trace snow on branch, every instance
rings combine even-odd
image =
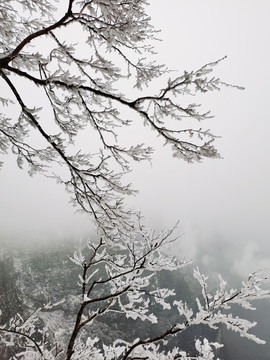
[[[0,119],[0,151],[6,153],[11,148],[17,158],[18,166],[22,168],[27,164],[31,175],[40,172],[55,179],[64,186],[71,195],[74,205],[90,215],[95,222],[101,236],[109,241],[129,237],[136,228],[134,213],[124,206],[125,197],[136,193],[130,184],[123,184],[123,175],[132,170],[132,161],[151,160],[153,150],[150,145],[135,141],[127,146],[120,135],[123,129],[132,125],[140,119],[147,125],[171,147],[174,156],[189,162],[200,161],[207,157],[216,158],[220,156],[214,144],[216,136],[210,130],[182,125],[182,120],[191,119],[198,121],[211,118],[210,113],[200,112],[199,105],[193,102],[184,106],[182,99],[183,95],[218,90],[226,84],[210,74],[220,60],[203,66],[197,71],[187,72],[173,79],[166,80],[167,68],[155,62],[153,43],[157,32],[151,25],[146,10],[147,1],[88,1],[70,0],[64,5],[49,1],[10,0],[0,7],[2,18],[0,29],[0,81],[9,88],[10,93],[2,102],[13,101],[14,113],[20,114],[11,121],[3,112]],[[156,94],[150,94],[146,87],[153,79],[162,77],[168,83]],[[94,149],[84,149],[79,140],[80,136],[88,134],[92,144],[92,135],[97,137],[99,142]],[[128,85],[134,84],[141,96],[122,94],[123,81],[128,78]],[[38,100],[29,99],[20,85],[23,81],[29,92],[38,93]],[[46,145],[38,147],[30,142],[33,131]],[[75,42],[68,38],[75,32],[79,35]],[[64,177],[61,170],[64,166],[66,170]]]
[[[74,205],[90,215],[97,226],[100,242],[89,243],[86,252],[77,251],[70,258],[80,271],[78,278],[80,297],[76,318],[66,350],[65,360],[94,359],[129,360],[134,359],[214,359],[214,351],[222,345],[206,340],[195,340],[193,356],[177,348],[166,352],[161,348],[170,336],[178,336],[192,325],[205,324],[215,329],[220,324],[258,343],[264,342],[248,332],[256,324],[228,313],[232,304],[237,304],[252,310],[251,301],[269,297],[269,292],[261,288],[264,277],[262,272],[251,274],[240,290],[227,290],[226,282],[220,277],[220,288],[212,295],[208,293],[207,278],[196,269],[193,275],[201,286],[202,294],[196,298],[196,309],[176,298],[174,289],[159,287],[156,280],[158,272],[178,270],[189,263],[168,254],[166,248],[175,242],[174,229],[166,229],[157,234],[146,227],[138,214],[126,208],[125,198],[136,193],[131,184],[125,184],[123,178],[132,168],[132,162],[151,160],[153,149],[150,144],[134,139],[127,146],[123,134],[125,128],[132,132],[139,121],[172,148],[173,155],[190,163],[208,158],[221,157],[214,143],[217,136],[210,129],[202,127],[203,121],[213,118],[209,111],[202,111],[193,95],[219,90],[225,86],[240,88],[226,83],[212,75],[213,69],[222,59],[205,65],[197,70],[169,79],[166,67],[157,63],[152,44],[157,34],[146,12],[147,0],[101,0],[56,2],[48,0],[8,0],[0,3],[0,85],[8,94],[0,99],[3,109],[0,115],[0,153],[11,151],[15,154],[20,169],[27,163],[30,175],[41,172],[62,184],[71,195]],[[84,331],[98,319],[110,313],[119,313],[130,319],[155,324],[159,321],[155,309],[171,310],[175,306],[179,314],[176,321],[161,329],[157,336],[136,339],[130,342],[117,338],[110,346],[99,346],[99,340],[96,336],[84,338]],[[63,354],[57,343],[50,346],[46,328],[38,330],[40,309],[26,319],[18,315],[0,329],[3,334],[6,346],[13,346],[16,338],[21,336],[23,350],[17,357],[24,359],[59,359]],[[162,88],[155,93],[146,88],[153,79],[165,80]],[[182,97],[190,95],[194,101],[187,103]],[[81,140],[82,136],[88,140],[86,145]],[[72,38],[73,33],[78,34],[75,42]],[[36,136],[39,144],[31,139]],[[49,311],[49,305],[42,310]],[[193,127],[194,122],[201,123]]]
[[[261,271],[259,271],[250,275],[247,282],[243,282],[243,287],[239,290],[232,289],[228,291],[226,289],[226,283],[220,276],[220,287],[215,294],[209,294],[207,288],[207,278],[201,274],[198,268],[194,270],[194,277],[199,283],[202,289],[203,302],[197,297],[196,299],[198,311],[196,312],[181,301],[175,301],[174,303],[178,308],[179,314],[184,316],[189,326],[195,324],[205,324],[214,329],[218,329],[218,324],[224,324],[227,328],[236,332],[242,337],[245,337],[259,344],[264,344],[265,342],[254,335],[249,333],[249,330],[257,324],[246,319],[242,319],[228,312],[232,304],[237,304],[247,309],[256,310],[251,305],[250,301],[268,298],[270,297],[270,290],[262,290],[262,285],[266,278]]]
[[[181,345],[181,334],[191,327],[206,325],[216,330],[222,325],[244,337],[262,345],[265,342],[249,332],[256,324],[246,319],[236,316],[229,311],[232,305],[237,304],[245,308],[254,309],[251,305],[252,301],[259,299],[269,298],[270,292],[262,289],[262,285],[266,278],[261,271],[251,274],[248,279],[239,290],[227,290],[227,283],[220,277],[220,287],[211,294],[208,289],[207,278],[200,272],[198,268],[194,270],[194,277],[198,282],[201,288],[201,295],[197,293],[196,306],[191,307],[177,297],[174,289],[160,287],[157,280],[157,273],[165,268],[169,271],[180,269],[188,263],[180,260],[167,254],[166,249],[168,245],[173,244],[176,238],[171,230],[165,230],[157,234],[148,230],[141,222],[141,233],[125,246],[116,248],[108,245],[102,238],[97,243],[89,242],[85,251],[76,251],[71,259],[78,267],[80,272],[78,285],[81,293],[81,301],[77,303],[78,308],[75,323],[66,348],[65,360],[94,359],[110,359],[119,360],[140,359],[192,359],[211,360],[215,358],[216,351],[223,345],[216,342],[212,342],[207,339],[195,339],[193,353],[187,353],[179,346],[169,350],[164,350],[168,339],[173,336],[178,338]],[[42,329],[38,320],[38,312],[50,311],[51,305],[48,305],[24,319],[19,315],[0,328],[6,340],[6,346],[13,346],[16,336],[20,336],[26,339],[24,343],[27,349],[21,352],[22,359],[34,358],[39,353],[42,359],[57,359],[58,354],[63,354],[63,345],[62,341],[54,345],[49,342],[48,331],[46,327]],[[98,319],[109,314],[120,314],[133,321],[144,323],[149,322],[154,325],[159,323],[160,312],[158,308],[168,311],[177,310],[175,317],[158,328],[156,335],[145,335],[131,341],[116,339],[109,345],[100,345],[98,337],[85,336]],[[36,341],[36,332],[41,334],[42,341]]]

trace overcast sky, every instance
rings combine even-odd
[[[270,1],[239,1],[191,0],[187,1],[172,0],[168,1],[151,1],[152,23],[162,30],[160,36],[165,40],[158,44],[160,59],[170,67],[190,70],[227,55],[228,58],[215,68],[215,73],[225,81],[245,87],[245,92],[227,88],[201,101],[217,116],[205,125],[221,136],[217,143],[218,148],[223,156],[223,160],[210,160],[194,165],[187,165],[175,159],[171,160],[167,151],[162,157],[166,162],[166,167],[160,167],[160,156],[147,176],[141,176],[141,201],[147,199],[149,215],[152,209],[160,209],[160,221],[165,224],[172,219],[180,219],[185,235],[182,239],[185,250],[195,257],[203,256],[215,262],[216,253],[224,254],[224,259],[218,262],[223,265],[229,262],[234,271],[243,276],[259,267],[269,266],[270,253],[269,230],[270,200],[270,143],[269,138],[270,130],[268,106],[269,102],[269,86],[270,74],[268,70],[270,59],[269,43],[270,23],[268,18],[270,11]],[[160,182],[150,181],[159,178]]]
[[[225,81],[245,87],[245,91],[226,89],[210,96],[200,97],[204,107],[213,111],[215,118],[202,125],[223,137],[215,141],[223,160],[207,160],[200,164],[189,165],[173,158],[169,148],[159,148],[151,166],[147,164],[137,166],[131,178],[135,188],[140,189],[140,194],[129,202],[131,206],[142,210],[153,226],[170,226],[180,219],[179,231],[184,233],[178,251],[180,255],[199,259],[206,272],[230,269],[241,276],[246,276],[250,271],[269,266],[270,248],[269,236],[270,192],[270,165],[269,161],[270,147],[270,130],[268,109],[270,74],[268,69],[270,61],[269,43],[270,25],[269,19],[270,2],[266,0],[239,1],[223,0],[151,0],[149,10],[154,25],[161,30],[159,37],[164,41],[156,43],[160,62],[180,71],[197,69],[206,63],[228,56],[215,70],[215,74]],[[1,172],[0,202],[1,214],[0,223],[2,240],[12,237],[21,238],[34,237],[38,243],[40,238],[64,236],[82,236],[91,226],[85,216],[74,213],[74,208],[68,204],[68,197],[62,188],[51,180],[37,176],[32,179],[6,157],[7,161]]]

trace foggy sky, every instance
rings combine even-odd
[[[147,204],[147,213],[152,217],[152,209],[159,209],[158,219],[164,224],[180,219],[185,235],[181,238],[183,252],[197,259],[201,257],[211,257],[212,262],[221,265],[230,257],[231,270],[242,276],[258,268],[269,267],[270,250],[269,239],[270,189],[270,167],[269,156],[270,150],[269,133],[270,129],[268,108],[269,94],[268,86],[270,77],[268,69],[270,57],[269,44],[270,25],[268,19],[270,5],[269,1],[173,1],[165,2],[159,1],[150,3],[153,24],[162,29],[160,36],[165,40],[158,45],[160,59],[173,69],[197,69],[202,65],[227,55],[226,59],[215,68],[215,73],[224,81],[246,87],[244,92],[228,88],[209,96],[202,97],[203,104],[215,114],[215,118],[201,125],[222,136],[216,143],[223,159],[205,161],[201,164],[187,165],[176,159],[171,159],[168,152],[160,154],[147,174],[144,172],[140,179],[141,193],[141,202],[146,199]],[[212,264],[208,260],[206,268]]]
[[[134,166],[134,172],[129,179],[140,192],[136,198],[129,199],[129,205],[142,211],[154,227],[170,226],[180,219],[179,233],[183,233],[178,250],[179,256],[191,257],[200,262],[205,272],[230,270],[234,273],[246,277],[250,271],[269,266],[270,247],[269,243],[270,183],[269,155],[270,151],[269,132],[270,128],[268,106],[270,74],[268,68],[270,62],[269,41],[270,25],[269,21],[270,1],[259,1],[173,0],[163,1],[151,0],[149,10],[153,25],[162,30],[159,36],[164,42],[157,42],[158,59],[172,69],[187,70],[196,70],[206,63],[228,56],[215,70],[214,75],[221,77],[224,81],[246,87],[245,91],[226,88],[217,93],[199,97],[204,107],[211,110],[216,117],[200,125],[223,137],[216,140],[216,144],[224,159],[218,160],[207,160],[199,164],[185,164],[182,160],[172,159],[170,148],[158,146],[151,166],[147,163]],[[40,238],[72,236],[80,237],[94,228],[85,215],[74,214],[75,209],[68,203],[69,198],[62,188],[52,180],[37,176],[31,178],[16,166],[15,159],[8,155],[7,161],[0,173],[1,241],[13,237],[19,241],[31,237],[37,244]]]

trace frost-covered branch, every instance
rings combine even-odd
[[[250,301],[269,297],[269,292],[260,288],[265,279],[260,272],[252,274],[239,290],[226,291],[226,283],[220,277],[220,287],[214,295],[209,294],[207,288],[206,277],[201,274],[197,268],[194,272],[194,276],[201,286],[204,304],[197,296],[197,310],[191,308],[180,300],[171,301],[175,296],[174,290],[156,287],[154,279],[156,272],[165,269],[169,270],[178,269],[188,264],[164,253],[164,249],[173,241],[172,231],[164,231],[158,236],[141,225],[141,238],[136,238],[125,247],[120,247],[116,253],[116,248],[110,249],[102,240],[96,245],[88,244],[91,253],[88,262],[82,253],[75,252],[71,260],[83,269],[83,275],[80,279],[83,297],[83,301],[78,313],[81,320],[76,322],[70,348],[70,354],[75,346],[76,338],[83,327],[107,312],[122,313],[125,317],[154,323],[158,321],[157,314],[150,312],[154,303],[164,309],[171,309],[172,304],[178,309],[179,318],[167,328],[154,337],[140,338],[131,343],[120,340],[115,344],[115,351],[119,351],[119,360],[141,358],[151,359],[147,354],[160,353],[158,358],[163,359],[163,351],[158,351],[155,344],[166,341],[168,337],[179,335],[189,327],[204,324],[214,329],[218,329],[217,325],[224,324],[230,329],[237,332],[242,336],[261,344],[265,343],[248,331],[256,324],[244,319],[242,319],[227,312],[231,305],[238,304],[246,308],[251,308]],[[178,348],[175,351],[174,355],[167,358],[176,359],[179,354],[187,359],[214,359],[214,354],[211,346],[216,349],[223,345],[216,343],[209,343],[205,338],[204,342],[196,341],[195,350],[204,355],[189,356]],[[88,307],[100,303],[96,310],[85,312]]]
[[[166,351],[161,348],[171,336],[178,336],[192,326],[203,324],[215,329],[221,324],[247,338],[260,343],[264,342],[248,332],[256,324],[237,317],[227,311],[235,303],[252,310],[251,300],[269,297],[269,292],[261,288],[264,278],[261,272],[252,274],[239,290],[226,290],[226,282],[220,277],[220,287],[215,294],[208,293],[207,278],[196,269],[194,275],[202,288],[202,294],[196,298],[196,310],[176,297],[174,289],[159,287],[156,280],[158,272],[178,270],[188,263],[168,254],[166,248],[176,240],[172,230],[165,230],[157,234],[143,225],[140,217],[124,205],[125,197],[136,193],[130,184],[124,184],[123,178],[132,168],[132,161],[151,160],[153,148],[133,138],[130,146],[125,143],[124,129],[129,129],[141,122],[173,149],[173,156],[191,162],[220,157],[214,143],[216,135],[200,123],[213,117],[209,112],[201,111],[199,103],[185,101],[199,93],[219,90],[227,84],[212,75],[213,69],[222,59],[205,65],[200,68],[168,80],[166,67],[155,62],[153,44],[157,33],[151,25],[144,0],[92,0],[88,1],[70,0],[64,4],[48,0],[7,0],[0,4],[0,85],[7,94],[0,97],[2,107],[0,115],[0,152],[4,154],[10,150],[16,155],[19,168],[27,164],[31,175],[39,171],[54,178],[64,186],[71,195],[73,202],[92,217],[97,225],[100,241],[88,244],[87,251],[74,253],[71,259],[79,268],[79,303],[74,325],[66,350],[66,360],[87,359],[127,360],[136,359],[214,359],[214,351],[222,345],[206,340],[195,340],[193,356],[178,348]],[[100,346],[96,335],[82,338],[97,320],[111,313],[124,315],[128,319],[156,324],[159,316],[155,310],[160,307],[164,310],[177,309],[177,317],[156,332],[130,341],[116,339],[109,345]],[[26,360],[40,357],[47,360],[56,359],[64,353],[55,345],[49,345],[46,328],[36,334],[37,314],[33,314],[25,320],[19,315],[0,328],[7,346],[12,346],[15,336],[23,337],[22,352],[17,356]],[[155,78],[164,84],[158,92],[149,91],[147,87]],[[75,44],[71,40],[73,32],[78,34]],[[36,135],[40,141],[32,141]]]
[[[48,304],[36,310],[26,317],[25,318],[18,314],[9,320],[8,324],[3,324],[0,328],[1,338],[1,342],[4,342],[5,348],[13,347],[17,347],[19,351],[13,359],[42,359],[46,360],[57,359],[57,356],[63,351],[59,349],[57,350],[54,345],[48,343],[48,330],[46,326],[41,330],[39,327],[40,325],[40,320],[39,315],[43,310],[47,311],[54,308],[64,301],[53,304]]]
[[[10,119],[4,110],[0,118],[0,152],[7,153],[10,147],[17,157],[18,165],[22,168],[25,162],[29,167],[29,173],[42,172],[62,183],[70,194],[75,205],[91,215],[98,227],[100,235],[105,239],[114,240],[129,237],[131,232],[136,231],[133,213],[124,206],[124,198],[135,193],[130,184],[123,184],[123,175],[130,171],[132,161],[151,160],[153,149],[149,145],[135,141],[130,146],[126,146],[120,128],[129,127],[140,121],[147,125],[173,149],[173,155],[189,162],[200,161],[205,157],[218,158],[219,154],[213,143],[216,137],[210,130],[183,124],[183,120],[201,121],[210,117],[209,113],[200,112],[197,103],[183,105],[182,95],[216,90],[227,85],[211,75],[213,67],[219,62],[210,63],[197,70],[172,79],[166,80],[167,69],[155,62],[152,43],[156,35],[146,11],[146,1],[114,1],[109,3],[99,0],[87,1],[71,0],[64,4],[57,4],[48,0],[9,0],[0,5],[1,20],[0,33],[0,80],[2,85],[8,87],[5,103],[10,98],[9,108],[14,107],[14,118]],[[157,94],[149,93],[145,85],[162,76],[167,83]],[[82,133],[90,138],[87,145],[83,145],[78,141]],[[31,139],[33,133],[40,136],[40,147],[33,143]],[[75,43],[68,40],[73,32],[79,35]],[[121,91],[126,83],[130,89],[124,95]],[[34,100],[29,98],[28,93],[38,93]],[[139,96],[135,95],[130,84],[134,85]],[[92,138],[98,141],[92,147]]]
[[[251,274],[247,282],[243,282],[243,287],[239,290],[232,289],[228,291],[226,289],[226,283],[220,276],[220,289],[218,289],[214,295],[208,293],[207,286],[206,277],[200,273],[199,269],[194,269],[194,276],[198,281],[201,286],[204,304],[201,301],[197,296],[196,300],[198,309],[196,313],[186,304],[181,301],[175,301],[174,303],[178,308],[179,314],[185,316],[187,325],[201,324],[205,324],[214,329],[218,329],[217,324],[224,324],[227,328],[239,333],[240,337],[245,337],[258,343],[259,344],[263,344],[266,342],[249,333],[249,330],[257,324],[233,315],[226,310],[230,309],[232,304],[237,304],[247,309],[256,310],[251,305],[250,301],[268,298],[270,297],[270,290],[262,290],[262,285],[266,278],[261,271]]]
[[[252,273],[239,290],[227,290],[226,282],[220,277],[220,287],[211,294],[208,289],[207,279],[198,269],[194,269],[194,276],[201,288],[201,293],[195,294],[197,306],[191,307],[177,297],[174,289],[160,287],[156,280],[159,271],[180,269],[188,263],[179,260],[165,251],[167,247],[174,244],[175,239],[172,230],[165,230],[157,234],[146,228],[140,219],[140,233],[137,238],[129,239],[127,246],[118,242],[118,246],[111,246],[102,239],[97,243],[89,242],[85,251],[76,251],[70,259],[79,269],[79,287],[77,316],[66,349],[61,340],[61,357],[66,352],[65,360],[94,359],[128,360],[135,359],[187,359],[211,360],[215,358],[215,351],[223,345],[216,342],[212,342],[207,339],[195,339],[194,350],[189,354],[181,348],[181,334],[192,327],[205,325],[217,330],[219,326],[224,324],[228,329],[236,332],[240,335],[261,344],[265,343],[249,331],[256,324],[229,312],[231,306],[237,304],[251,310],[256,309],[250,305],[253,300],[270,298],[270,292],[261,287],[266,278],[262,272]],[[2,327],[1,331],[7,334],[14,331],[29,340],[21,344],[21,358],[27,360],[26,354],[32,357],[39,353],[42,359],[57,359],[59,346],[52,344],[49,340],[47,329],[42,330],[37,320],[37,314],[32,314],[28,319],[16,318],[7,325]],[[93,331],[95,322],[102,317],[106,317],[110,314],[120,314],[128,319],[142,323],[147,322],[160,325],[153,332],[138,334],[140,336],[130,340],[118,338],[113,339],[113,332],[110,346],[101,343]],[[174,315],[169,321],[162,323],[159,308],[168,311],[174,311]],[[175,337],[179,345],[174,348],[166,349],[167,340],[171,337]],[[38,332],[45,339],[37,341],[35,335],[38,327]],[[35,341],[40,349],[31,348],[29,344]],[[12,346],[14,340],[6,338],[6,345]]]
[[[156,323],[157,319],[149,308],[150,300],[168,309],[170,308],[169,298],[174,295],[174,292],[166,289],[158,289],[154,287],[151,280],[156,271],[164,269],[179,269],[188,263],[184,261],[180,261],[174,257],[162,253],[164,249],[175,240],[172,236],[172,231],[165,230],[157,235],[148,231],[142,224],[140,219],[142,238],[134,238],[128,242],[128,246],[124,243],[118,247],[111,248],[101,239],[98,245],[88,244],[90,254],[88,262],[82,252],[75,252],[71,260],[82,269],[82,275],[79,276],[82,292],[82,303],[78,312],[77,318],[68,348],[67,359],[70,359],[75,345],[75,341],[82,328],[101,315],[103,316],[105,312],[115,312],[124,314],[127,318],[146,320]],[[94,305],[98,305],[96,310],[90,308]]]

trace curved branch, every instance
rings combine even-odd
[[[127,360],[128,356],[134,351],[134,349],[141,345],[145,345],[149,344],[162,340],[171,335],[174,335],[183,331],[189,327],[189,324],[187,323],[186,322],[185,327],[181,328],[177,328],[176,326],[173,326],[162,334],[158,336],[144,340],[139,340],[130,347],[121,358],[121,360]]]
[[[69,0],[69,4],[68,9],[66,13],[60,20],[53,24],[47,27],[33,33],[27,36],[11,53],[7,56],[0,59],[0,68],[3,68],[7,66],[9,62],[13,60],[20,52],[24,47],[34,39],[43,35],[47,34],[51,31],[63,25],[68,18],[72,17],[72,5],[74,1],[75,0]]]
[[[43,353],[40,347],[36,341],[30,336],[26,334],[16,330],[12,330],[8,329],[0,328],[0,331],[8,333],[12,333],[17,335],[22,336],[33,342],[35,346],[38,350],[38,351],[43,357]]]

